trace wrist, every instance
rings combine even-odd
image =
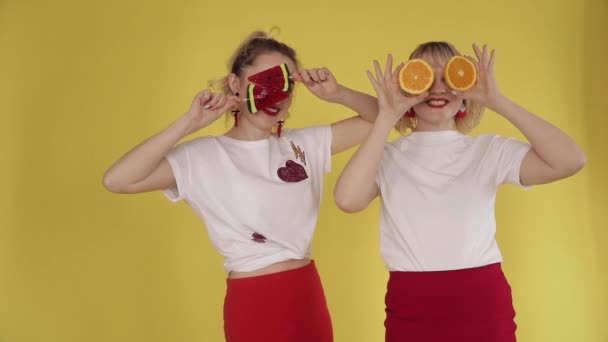
[[[487,104],[487,108],[501,115],[502,115],[508,111],[507,108],[510,106],[511,102],[508,98],[501,94],[497,95],[492,101]]]
[[[348,105],[349,100],[348,100],[350,93],[350,89],[340,84],[338,84],[338,89],[335,96],[331,99],[328,101],[330,102],[343,105]]]
[[[375,122],[377,126],[382,127],[389,130],[389,131],[394,128],[394,127],[397,123],[399,121],[400,117],[395,115],[392,113],[384,111],[380,111],[375,121]]]
[[[197,129],[195,126],[195,121],[193,117],[194,116],[191,112],[187,112],[179,118],[171,125],[170,129],[172,130],[182,138],[195,132]]]

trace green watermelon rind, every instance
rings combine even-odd
[[[290,81],[289,83],[290,76],[289,69],[288,69],[286,64],[284,63],[283,62],[280,66],[281,70],[282,70],[284,83],[283,91],[286,92],[290,91],[291,85]]]
[[[249,110],[252,114],[257,112],[258,110],[255,103],[255,98],[254,91],[255,85],[253,84],[249,84],[247,90],[248,94],[247,99],[248,99],[247,104]]]

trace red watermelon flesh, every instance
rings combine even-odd
[[[290,94],[276,89],[261,87],[253,84],[249,84],[247,92],[247,106],[249,110],[252,114],[269,107],[276,103],[285,99],[290,96]],[[266,114],[272,115],[271,112],[265,111]]]
[[[251,82],[264,87],[280,90],[284,92],[290,92],[292,89],[293,81],[291,81],[290,76],[289,70],[286,64],[284,63],[265,70],[256,74],[249,76],[248,79]]]

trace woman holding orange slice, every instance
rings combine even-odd
[[[494,77],[495,51],[473,45],[476,58],[462,57],[451,44],[444,42],[431,42],[420,45],[411,55],[408,63],[393,70],[390,54],[384,72],[375,60],[375,75],[368,74],[378,96],[379,112],[371,132],[344,169],[337,183],[334,194],[337,205],[344,211],[357,212],[365,209],[374,198],[381,197],[381,253],[390,273],[386,297],[386,341],[425,341],[514,342],[516,327],[510,287],[501,269],[502,256],[495,240],[496,223],[494,213],[496,191],[501,184],[509,183],[524,187],[556,181],[571,176],[584,166],[586,158],[580,147],[561,130],[512,101],[501,92]],[[493,135],[466,136],[479,121],[483,108],[488,108],[507,119],[525,135],[529,143]],[[408,134],[388,144],[386,140],[393,127]]]

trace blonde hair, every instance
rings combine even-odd
[[[447,63],[450,58],[457,55],[461,55],[453,45],[447,42],[428,42],[420,45],[411,53],[409,59],[420,58],[424,55],[429,55],[434,59]],[[468,133],[480,123],[483,112],[485,108],[475,102],[468,100],[464,100],[467,115],[463,118],[454,117],[456,130],[464,134]],[[403,116],[394,127],[401,133],[405,134],[409,131],[414,131],[416,124],[416,119]]]
[[[262,54],[270,52],[277,52],[292,60],[299,69],[300,64],[294,49],[284,43],[280,42],[272,37],[273,32],[281,32],[277,27],[272,27],[269,32],[261,31],[254,31],[248,37],[244,39],[230,58],[227,63],[228,69],[228,75],[218,79],[209,81],[208,85],[226,95],[232,94],[228,81],[229,74],[234,74],[238,77],[241,77],[245,67],[252,65],[257,57]]]

